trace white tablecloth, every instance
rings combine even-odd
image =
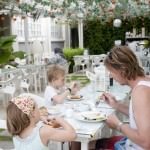
[[[77,137],[76,141],[80,141],[81,143],[81,150],[87,150],[88,148],[88,143],[93,140],[102,138],[106,137],[110,137],[112,133],[112,130],[107,127],[105,123],[105,121],[99,122],[94,123],[81,121],[76,118],[75,116],[77,112],[73,112],[68,112],[72,114],[68,116],[68,114],[66,115],[65,119],[76,129]],[[95,107],[95,103],[97,99],[102,93],[103,92],[97,92],[91,83],[90,85],[89,85],[82,89],[81,90],[78,94],[82,95],[83,96],[83,100],[79,101],[70,101],[66,100],[64,105],[68,105],[67,107],[73,108],[77,106],[80,106],[84,104],[89,104],[91,109],[91,111],[98,111],[106,114],[107,115],[111,114],[116,111],[113,109],[105,103],[101,103],[97,106],[99,107]],[[126,96],[127,97],[130,90],[127,86],[120,86],[117,84],[109,89],[109,93],[110,92],[114,95],[115,95],[118,100],[125,100]],[[65,107],[66,113],[68,113],[67,110]]]

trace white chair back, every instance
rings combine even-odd
[[[74,65],[75,63],[74,68],[74,72],[80,71],[80,68],[81,66],[83,73],[86,65],[86,68],[90,67],[89,66],[89,59],[90,61],[89,56],[80,55],[82,56],[80,56],[74,56]]]
[[[93,68],[100,65],[100,63],[103,63],[105,58],[107,55],[105,54],[101,54],[99,55],[94,55],[90,56],[91,58],[92,65],[91,63],[92,67],[92,71],[93,69]]]

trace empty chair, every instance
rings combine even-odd
[[[87,56],[74,56],[74,72],[77,72],[81,70],[83,73],[84,71],[86,70],[84,69],[89,67],[89,57]]]
[[[106,54],[102,54],[98,55],[94,55],[90,56],[91,60],[92,65],[91,63],[92,70],[93,72],[93,68],[99,66],[101,62],[102,63],[103,62],[106,56]]]
[[[21,88],[27,90],[25,91],[29,92],[29,89],[32,83],[33,77],[31,70],[28,71],[28,70],[24,68],[25,69],[21,69],[22,73],[22,78],[20,86]]]
[[[0,87],[1,85],[0,90],[0,94],[2,95],[3,99],[3,104],[7,105],[5,104],[7,104],[7,99],[8,101],[11,96],[11,98],[14,97],[17,91],[20,92],[19,89],[20,91],[20,80],[19,76],[14,76],[13,78],[5,80],[0,81]]]

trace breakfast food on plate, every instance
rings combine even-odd
[[[80,99],[81,97],[81,95],[70,95],[70,99]]]
[[[40,114],[40,116],[48,116],[48,111],[46,107],[43,106],[39,108]]]
[[[105,115],[98,113],[100,112],[97,112],[93,113],[89,113],[81,115],[85,118],[83,119],[92,120],[103,120],[107,117]]]
[[[60,124],[59,124],[53,119],[49,121],[48,125],[49,125],[54,128],[58,128],[61,127]]]

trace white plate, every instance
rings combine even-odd
[[[76,99],[77,98],[71,98],[70,94],[68,97],[67,95],[67,100],[72,101],[78,101],[83,100],[83,96],[82,95],[78,95],[81,97]]]
[[[100,122],[106,120],[107,118],[106,114],[100,112],[94,111],[85,111],[87,112],[82,112],[75,115],[75,118],[78,120],[86,122]]]

